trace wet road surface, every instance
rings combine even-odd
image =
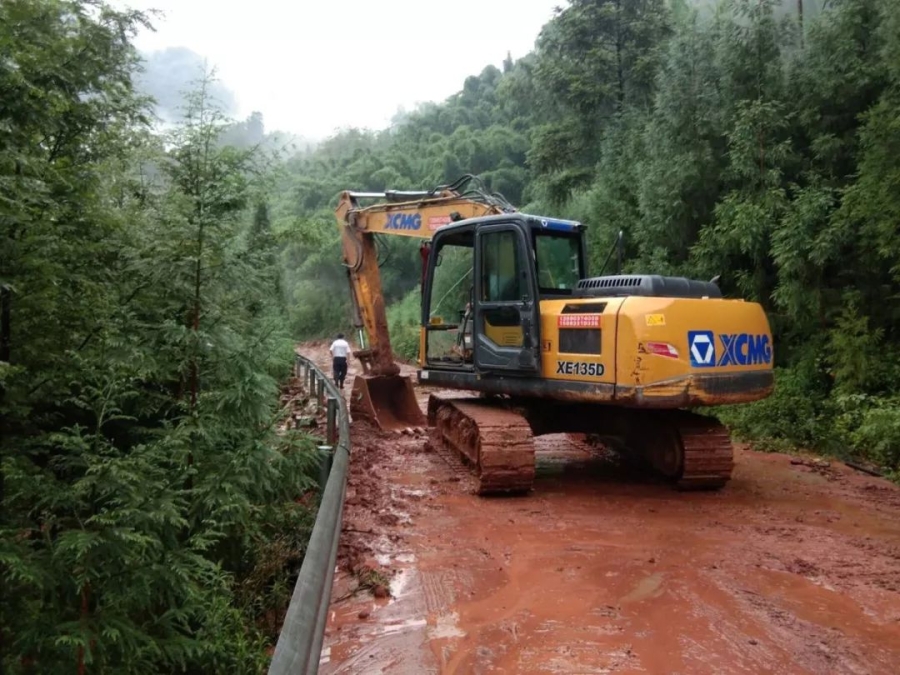
[[[353,453],[336,578],[320,673],[897,673],[900,666],[900,490],[884,480],[863,475],[835,462],[828,467],[791,464],[789,456],[738,449],[734,479],[719,493],[684,493],[623,472],[613,463],[567,435],[538,438],[538,476],[528,496],[484,498],[472,494],[473,481],[459,461],[430,447],[426,434],[383,434],[360,422],[353,423]],[[383,580],[391,597],[375,597],[369,586],[359,589],[359,580]],[[327,347],[305,344],[302,352],[327,365]],[[422,408],[429,392],[419,390]]]

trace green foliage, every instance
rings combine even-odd
[[[412,361],[418,359],[421,318],[421,293],[420,289],[413,289],[401,300],[388,308],[388,322],[392,348],[398,357]]]
[[[558,170],[571,174],[571,168],[590,169],[596,162],[603,128],[617,113],[648,106],[652,97],[660,50],[669,31],[669,17],[665,0],[574,0],[567,8],[557,10],[555,18],[544,27],[537,42],[535,76],[536,85],[543,92],[542,107],[550,121],[544,132],[536,138],[532,156],[540,173]],[[558,186],[553,194],[561,194]]]
[[[136,56],[128,40],[144,18],[93,2],[14,0],[0,4],[0,85],[6,93],[0,114],[0,283],[12,287],[10,363],[0,363],[0,456],[3,484],[0,528],[4,673],[86,671],[103,673],[261,672],[290,592],[313,514],[294,500],[313,486],[314,448],[311,439],[279,431],[278,393],[293,356],[277,291],[277,246],[266,216],[264,170],[255,152],[231,148],[219,141],[227,122],[207,100],[205,80],[190,98],[183,123],[165,140],[151,135],[144,122],[145,103],[131,91]]]
[[[808,359],[788,369],[782,368],[776,369],[776,386],[773,395],[766,399],[749,405],[723,407],[716,411],[722,421],[727,424],[740,437],[756,441],[761,447],[782,450],[794,447],[816,447],[826,443],[829,423],[826,407],[827,388],[825,380],[815,361]]]
[[[900,163],[900,4],[886,0],[805,1],[802,22],[797,4],[786,0],[661,1],[576,0],[560,9],[542,30],[533,53],[466,79],[457,95],[397,116],[391,128],[377,133],[350,129],[286,163],[279,201],[272,205],[274,229],[284,234],[285,287],[297,335],[313,335],[345,328],[349,321],[348,292],[332,210],[339,190],[423,189],[473,173],[527,211],[576,219],[587,223],[592,273],[597,273],[619,231],[624,231],[626,270],[709,278],[719,274],[725,295],[762,302],[775,332],[778,384],[773,399],[722,413],[743,435],[783,447],[802,445],[837,452],[868,453],[878,429],[891,433],[882,412],[897,396],[900,329],[898,242]],[[400,242],[382,267],[396,350],[409,357],[417,351],[419,259],[415,247]],[[465,295],[450,299],[445,321],[455,321]],[[894,467],[894,455],[883,449],[877,456]]]
[[[839,437],[864,458],[880,466],[887,467],[895,479],[900,478],[900,413],[900,398],[868,397],[863,394],[837,398],[837,404],[841,413],[836,422]]]
[[[283,289],[292,333],[300,337],[322,337],[346,330],[351,323],[350,290],[345,270],[341,264],[340,234],[335,225],[335,216],[327,211],[315,214],[303,220],[289,220],[284,224],[277,237],[286,242],[281,253],[281,263],[283,271]]]

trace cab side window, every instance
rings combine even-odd
[[[512,231],[491,232],[483,237],[482,268],[482,302],[512,302],[521,301],[528,293],[522,277],[517,252],[517,240],[516,233]]]

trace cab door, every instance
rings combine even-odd
[[[475,366],[482,371],[515,372],[523,374],[534,374],[540,371],[540,329],[538,296],[531,251],[522,228],[513,223],[484,226],[476,231],[475,258],[474,356]]]

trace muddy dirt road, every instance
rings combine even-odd
[[[792,464],[789,456],[738,449],[734,478],[720,493],[686,494],[621,473],[613,464],[563,436],[540,438],[538,479],[530,496],[485,499],[471,493],[472,482],[459,462],[429,449],[425,434],[383,434],[354,422],[351,470],[333,598],[320,673],[755,673],[900,673],[900,490],[886,481],[859,474],[835,462],[827,467]],[[324,366],[329,362],[325,344],[301,348]],[[423,409],[428,392],[419,391]]]

